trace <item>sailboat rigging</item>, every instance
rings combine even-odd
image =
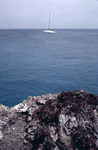
[[[49,11],[49,18],[48,29],[43,31],[45,32],[43,33],[55,33],[55,31],[51,29],[50,28],[50,17],[51,13]]]

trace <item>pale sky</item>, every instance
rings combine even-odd
[[[80,28],[87,29],[98,29],[98,0],[0,0],[0,29],[39,29],[37,28],[41,29],[48,28],[48,24],[49,12],[51,12],[51,28],[58,29],[71,29],[69,28],[76,29],[82,29]]]

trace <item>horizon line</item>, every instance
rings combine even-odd
[[[45,30],[45,28],[0,28],[0,30]],[[54,28],[54,30],[76,30],[74,29],[79,30],[98,30],[98,28]]]

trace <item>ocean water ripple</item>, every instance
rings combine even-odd
[[[0,103],[8,106],[12,106],[17,104],[21,102],[29,96],[36,96],[48,93],[53,93],[51,94],[58,93],[64,91],[82,89],[86,92],[92,93],[94,94],[98,94],[98,65],[98,30],[56,30],[56,34],[44,34],[42,30],[0,30]]]

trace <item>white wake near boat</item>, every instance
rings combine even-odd
[[[42,32],[47,33],[55,33],[55,30],[51,29],[50,28],[50,17],[51,13],[49,11],[49,20],[48,29],[47,29]]]

